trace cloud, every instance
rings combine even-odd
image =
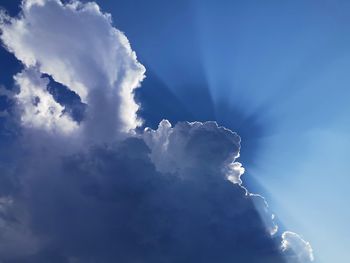
[[[217,172],[223,176],[229,173],[227,176],[239,178],[242,172],[238,163],[234,164],[234,160],[239,156],[240,142],[240,137],[235,133],[227,129],[220,127],[214,122],[204,122],[206,123],[196,122],[191,123],[185,122],[181,122],[177,124],[172,128],[169,121],[163,120],[159,125],[158,130],[146,129],[143,136],[147,144],[151,150],[151,157],[157,168],[160,172],[171,173],[189,174],[196,170],[206,170],[211,169]]]
[[[5,96],[11,98],[12,98],[13,94],[13,92],[11,92],[11,91],[7,89],[3,86],[0,85],[0,96]]]
[[[5,88],[6,87],[0,85],[0,118],[4,118],[8,117],[7,105],[9,100],[11,100],[13,96],[13,93],[9,90]]]
[[[279,238],[271,236],[260,216],[253,199],[240,185],[232,183],[216,173],[214,169],[193,169],[190,177],[184,177],[179,171],[172,174],[158,172],[150,157],[151,150],[147,146],[142,138],[128,138],[112,145],[94,146],[88,149],[62,155],[62,151],[53,143],[47,144],[50,140],[36,143],[36,147],[30,144],[20,147],[20,151],[27,153],[17,158],[13,173],[19,178],[11,195],[11,210],[16,222],[20,222],[20,226],[16,227],[33,238],[33,243],[28,241],[28,247],[19,253],[15,253],[5,250],[0,256],[8,262],[47,262],[54,258],[61,262],[79,262],[186,262],[230,262],[235,260],[241,262],[284,262],[281,252],[278,246]],[[202,148],[202,155],[213,155],[208,148]],[[197,151],[190,151],[188,158],[197,158]],[[211,136],[211,131],[202,131],[204,137]],[[225,145],[216,148],[220,152]],[[33,249],[29,244],[37,244]],[[262,201],[260,205],[267,209]]]
[[[291,254],[291,262],[311,262],[314,260],[313,251],[312,247],[311,247],[310,243],[304,240],[297,234],[293,232],[287,231],[282,234],[282,250],[287,254]]]
[[[14,213],[12,210],[14,206],[12,198],[6,197],[0,197],[0,238],[1,242],[0,251],[0,260],[6,260],[8,257],[11,258],[15,255],[26,255],[31,254],[37,252],[38,242],[37,238],[33,235],[28,227],[24,221],[26,219],[24,215],[21,218],[22,222],[17,222],[16,219],[18,215],[14,215]]]
[[[164,119],[157,129],[135,130],[141,123],[136,114],[138,107],[132,95],[144,77],[145,69],[137,60],[125,35],[113,27],[110,15],[102,13],[97,4],[74,1],[65,4],[57,0],[27,0],[22,2],[22,11],[16,19],[1,14],[1,39],[7,48],[23,63],[24,69],[13,77],[18,90],[14,95],[16,114],[8,116],[15,119],[19,116],[20,134],[8,143],[5,158],[0,158],[0,261],[8,263],[38,263],[45,262],[70,263],[151,262],[155,263],[200,262],[282,263],[289,259],[304,262],[299,250],[305,242],[286,232],[280,237],[265,199],[261,196],[250,193],[242,184],[243,167],[239,162],[240,136],[214,122],[181,122],[173,125]],[[78,121],[73,115],[74,103],[86,106],[82,119]],[[75,98],[70,106],[67,91]]]
[[[144,76],[145,68],[137,61],[135,53],[131,49],[129,42],[123,33],[113,27],[110,15],[101,12],[97,4],[91,2],[83,4],[75,0],[63,5],[60,0],[25,0],[22,4],[22,11],[17,18],[6,17],[3,13],[0,25],[1,39],[7,49],[11,52],[28,68],[36,68],[38,72],[48,74],[56,81],[66,86],[79,95],[83,102],[88,103],[88,114],[83,126],[89,140],[104,141],[112,141],[119,132],[124,133],[134,129],[142,123],[136,114],[138,107],[133,98],[134,89],[138,87]]]
[[[29,127],[38,128],[52,132],[56,132],[71,133],[72,131],[77,129],[78,125],[71,117],[64,113],[64,107],[57,103],[47,89],[47,86],[49,82],[48,78],[43,78],[37,70],[30,68],[17,74],[14,78],[16,83],[20,89],[19,93],[14,96],[19,105],[19,109],[21,110],[21,121],[24,126]]]

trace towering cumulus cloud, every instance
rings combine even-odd
[[[252,194],[242,186],[243,167],[238,161],[241,140],[237,134],[212,122],[184,122],[173,125],[164,119],[156,130],[148,128],[141,132],[135,129],[143,124],[137,115],[138,105],[134,102],[133,93],[144,77],[145,69],[137,60],[125,35],[113,27],[110,15],[102,13],[96,3],[64,2],[57,0],[28,0],[22,2],[22,10],[18,17],[10,17],[1,12],[0,35],[3,45],[23,63],[23,70],[14,76],[15,93],[1,92],[15,102],[13,108],[0,118],[12,119],[18,133],[7,149],[6,158],[0,158],[0,262],[9,263],[21,262],[28,263],[110,263],[114,262],[175,263],[183,262],[222,263],[256,263],[311,262],[313,258],[311,245],[292,232],[279,233],[265,200],[260,195]],[[75,97],[74,102],[84,106],[84,116],[78,120],[67,105],[68,95]],[[61,99],[54,91],[64,92]]]
[[[43,73],[50,75],[54,80],[68,87],[80,96],[81,100],[89,105],[88,109],[89,113],[84,125],[89,137],[98,141],[106,141],[113,140],[118,132],[128,132],[141,124],[141,120],[137,118],[136,113],[138,107],[133,98],[133,90],[137,88],[144,77],[145,68],[137,61],[135,53],[131,49],[129,42],[123,33],[113,27],[110,15],[101,13],[97,4],[93,3],[82,4],[77,1],[72,1],[68,4],[63,4],[59,1],[41,1],[27,0],[22,3],[22,12],[18,18],[9,18],[2,14],[1,37],[4,44],[24,65],[25,69],[18,77],[18,85],[37,82],[37,76]],[[49,129],[62,127],[65,132],[73,129],[74,124],[68,124],[67,116],[59,112],[58,105],[54,106],[56,113],[50,112],[51,103],[46,104],[40,100],[45,100],[47,94],[43,91],[37,97],[39,114],[34,119],[24,118],[24,124],[36,127],[41,125],[49,115],[55,115],[54,120],[45,127]],[[19,101],[24,107],[24,112],[33,111],[33,106],[27,103],[34,94],[28,92],[25,86],[18,97]],[[64,126],[58,125],[62,122],[66,122]],[[45,83],[36,83],[41,86]]]

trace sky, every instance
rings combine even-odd
[[[140,262],[140,258],[132,257],[129,250],[134,249],[143,260],[176,262],[208,260],[256,262],[309,262],[311,244],[315,263],[345,262],[350,242],[347,224],[350,220],[347,170],[348,166],[347,150],[350,146],[348,112],[349,86],[349,3],[345,1],[210,1],[143,1],[139,0],[97,1],[100,9],[91,4],[72,5],[69,10],[61,2],[28,0],[23,5],[24,25],[8,19],[20,13],[20,1],[1,0],[0,4],[9,14],[1,16],[0,83],[3,87],[0,94],[0,122],[1,214],[2,238],[9,245],[0,249],[0,258],[5,262],[46,262],[54,257],[57,262],[112,262],[117,259],[127,262]],[[249,192],[263,195],[269,207],[258,197],[251,196],[246,205],[240,179]],[[232,179],[232,191],[212,174],[217,173]],[[278,232],[270,237],[263,230],[276,225],[280,226]],[[111,253],[112,248],[125,242],[124,253]],[[85,225],[78,227],[74,224],[89,215],[95,211]],[[205,225],[208,220],[216,222],[216,234]],[[104,247],[82,240],[90,238],[100,239]],[[191,231],[181,226],[181,211]],[[215,234],[221,246],[216,247],[209,239]],[[174,203],[168,192],[185,199]],[[155,252],[151,247],[158,242],[165,245]],[[117,224],[125,224],[130,231],[121,231]],[[228,217],[239,226],[240,232],[228,222]],[[283,251],[278,244],[284,241],[289,247]],[[12,252],[17,247],[23,248],[20,256]],[[66,240],[72,230],[74,237],[70,243]],[[151,194],[143,188],[146,183],[152,189]],[[206,121],[215,121],[226,130]],[[155,200],[164,200],[165,208]],[[186,125],[183,121],[200,121]],[[199,230],[192,229],[199,221]],[[113,180],[108,174],[117,174]],[[132,223],[126,223],[129,214]],[[233,240],[224,235],[225,230]]]

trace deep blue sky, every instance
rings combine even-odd
[[[166,118],[173,122],[181,120],[213,120],[239,133],[242,138],[241,161],[247,170],[244,180],[249,187],[265,195],[271,206],[284,226],[303,235],[313,246],[321,262],[342,262],[347,259],[350,234],[348,228],[350,213],[347,207],[349,199],[348,157],[347,150],[350,145],[349,135],[350,63],[350,1],[240,1],[188,0],[166,1],[120,0],[116,1],[98,0],[102,10],[112,13],[115,26],[125,32],[140,60],[147,68],[147,77],[137,95],[143,107],[141,113],[148,126],[155,127],[161,119]],[[11,76],[21,68],[13,57],[1,48],[0,53],[0,83],[11,88]],[[0,4],[14,14],[19,1],[1,0]],[[7,103],[0,101],[0,106]]]

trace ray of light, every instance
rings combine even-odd
[[[300,232],[314,245],[318,262],[339,262],[346,257],[345,244],[349,244],[348,235],[344,235],[345,223],[349,218],[345,203],[349,198],[344,185],[348,185],[346,154],[345,150],[349,147],[346,136],[349,124],[347,117],[349,113],[348,100],[350,96],[348,71],[349,65],[349,44],[348,29],[340,25],[345,22],[343,12],[332,5],[331,12],[327,11],[328,5],[321,5],[316,8],[311,4],[306,5],[298,1],[285,4],[277,3],[261,5],[254,0],[246,4],[230,3],[220,3],[209,1],[197,1],[196,17],[199,27],[202,58],[218,119],[239,132],[242,137],[242,161],[247,169],[247,176],[254,175],[251,179],[246,181],[250,188],[260,190],[268,195],[273,207],[280,219],[287,228]],[[248,120],[250,115],[257,116],[259,132],[251,132],[254,128]],[[252,147],[246,147],[245,142],[255,141]],[[249,129],[243,129],[237,124],[237,120]],[[329,208],[330,214],[324,211]],[[340,225],[334,226],[335,221]]]

